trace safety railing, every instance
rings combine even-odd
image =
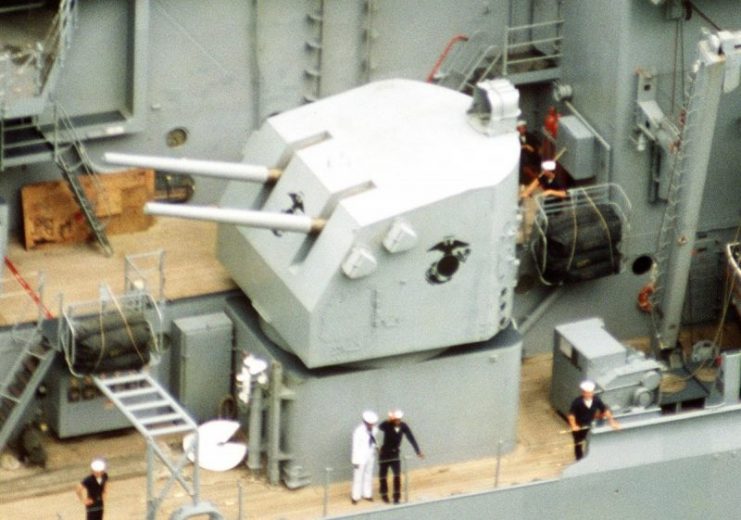
[[[5,256],[4,261],[5,268],[4,275],[0,280],[0,325],[12,325],[13,334],[15,339],[17,332],[25,329],[22,324],[36,321],[39,325],[43,320],[53,318],[52,314],[43,302],[43,294],[45,282],[44,272],[34,272],[22,274],[11,260]]]
[[[152,252],[133,255],[127,255],[124,260],[124,284],[125,292],[130,293],[134,293],[143,292],[155,295],[158,301],[165,302],[164,288],[165,284],[164,263],[165,253],[164,249]]]
[[[229,479],[216,477],[210,472],[202,472],[200,483],[200,495],[214,505],[225,518],[238,520],[274,517],[297,518],[326,518],[355,513],[364,513],[445,498],[455,494],[479,493],[558,477],[563,469],[574,461],[574,446],[571,434],[564,422],[564,429],[556,433],[552,440],[533,447],[524,442],[511,452],[505,453],[502,448],[503,442],[496,443],[494,456],[475,461],[475,466],[452,464],[423,467],[423,463],[413,463],[414,456],[402,456],[401,461],[401,498],[399,506],[395,506],[390,493],[391,503],[386,503],[379,497],[378,466],[376,462],[373,475],[373,501],[361,500],[356,504],[351,502],[352,466],[326,468],[322,475],[317,475],[311,487],[294,490],[268,485],[260,471],[250,471],[241,466],[231,470]],[[184,497],[170,496],[161,503],[160,512],[164,517],[182,504]],[[531,448],[539,453],[547,453],[542,459],[526,454],[527,462],[522,462],[523,453],[529,453]],[[388,472],[389,491],[392,490],[392,473]]]
[[[561,199],[541,193],[535,196],[535,215],[529,235],[529,247],[542,282],[547,285],[555,285],[547,273],[552,259],[551,253],[558,248],[558,255],[568,259],[570,265],[579,261],[579,244],[584,240],[593,245],[595,241],[608,240],[606,246],[610,256],[609,263],[616,268],[615,263],[620,261],[620,251],[628,249],[627,242],[630,232],[630,217],[632,210],[631,204],[623,189],[617,184],[607,183],[593,186],[572,188],[567,191],[566,197]],[[568,227],[560,242],[552,244],[549,232],[553,227],[555,221]],[[590,230],[583,229],[587,224],[593,224]],[[591,235],[587,235],[584,231],[592,231]],[[617,228],[614,220],[619,219]]]
[[[551,21],[511,27],[506,28],[504,38],[504,50],[502,58],[502,75],[506,77],[510,74],[535,69],[549,68],[558,66],[562,57],[561,46],[563,38],[560,32],[564,21],[559,19]],[[537,34],[544,34],[544,37],[536,37]]]
[[[40,96],[51,77],[63,59],[65,50],[71,41],[77,14],[77,0],[60,0],[59,7],[50,24],[48,31],[43,39],[26,49],[16,49],[8,50],[0,54],[0,109],[16,98]]]
[[[494,43],[494,38],[491,34],[479,31],[469,37],[461,35],[455,36],[450,40],[441,54],[427,77],[428,81],[459,91],[471,90],[477,82],[493,76],[494,70],[499,62],[501,53],[500,47]]]
[[[144,291],[134,292],[116,296],[104,283],[100,289],[101,297],[97,300],[74,303],[65,306],[60,295],[60,307],[58,325],[58,336],[59,348],[64,354],[70,372],[77,377],[83,377],[75,368],[78,357],[78,339],[83,335],[87,335],[97,326],[96,332],[101,336],[101,353],[105,343],[106,328],[109,325],[124,329],[126,336],[131,342],[135,341],[129,321],[136,318],[137,323],[145,322],[147,331],[152,341],[151,354],[159,354],[162,343],[164,317],[157,303],[149,293]],[[138,344],[133,347],[138,351]]]

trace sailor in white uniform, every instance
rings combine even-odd
[[[351,497],[354,505],[362,498],[372,500],[372,487],[374,475],[374,467],[377,456],[377,445],[378,429],[376,425],[378,418],[377,414],[372,411],[365,411],[362,416],[363,422],[355,428],[353,433],[352,452],[353,480]]]

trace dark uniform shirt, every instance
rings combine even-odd
[[[607,407],[599,397],[595,395],[592,399],[591,407],[587,407],[583,397],[580,396],[573,401],[570,408],[570,414],[574,416],[577,424],[580,427],[589,427],[594,419],[597,413],[603,414],[607,409]]]
[[[384,421],[379,426],[379,430],[384,433],[383,443],[380,449],[380,459],[393,459],[398,458],[400,450],[400,445],[403,437],[405,434],[415,451],[419,456],[420,451],[419,447],[409,426],[402,421],[397,429],[391,421]]]
[[[100,484],[94,475],[90,475],[83,479],[81,483],[84,488],[85,486],[87,493],[87,497],[93,500],[93,503],[86,508],[93,511],[102,510],[103,506],[103,494],[108,478],[107,473],[103,473]]]

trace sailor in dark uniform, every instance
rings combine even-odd
[[[388,469],[391,468],[393,475],[393,502],[398,505],[401,496],[400,459],[400,447],[403,437],[406,436],[419,458],[424,457],[410,428],[406,423],[402,421],[403,413],[400,409],[389,412],[388,419],[379,425],[379,431],[384,433],[383,442],[380,449],[379,464],[380,493],[384,502],[389,502],[387,478]]]
[[[107,487],[108,475],[105,470],[106,468],[105,462],[101,459],[94,459],[91,464],[92,473],[82,480],[77,486],[76,491],[78,497],[82,503],[86,506],[87,520],[103,520],[104,503],[107,493]]]
[[[586,439],[592,424],[594,420],[606,419],[614,429],[619,429],[619,424],[614,418],[610,410],[599,397],[594,394],[596,386],[594,382],[586,380],[580,384],[581,395],[572,402],[567,419],[573,435],[576,460],[580,460],[584,456],[586,445]]]
[[[517,122],[517,127],[521,148],[519,181],[521,185],[528,185],[537,177],[540,171],[540,166],[542,161],[540,151],[540,142],[536,135],[527,130],[527,124],[523,119]]]

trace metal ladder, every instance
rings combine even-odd
[[[667,192],[667,200],[658,237],[654,269],[652,274],[654,290],[651,297],[654,320],[662,318],[660,305],[663,299],[666,288],[666,282],[670,261],[670,256],[677,238],[676,231],[678,216],[677,210],[679,206],[681,187],[687,163],[685,159],[684,150],[687,144],[687,137],[692,134],[690,122],[694,119],[690,117],[690,111],[694,110],[696,75],[692,73],[689,78],[684,118],[685,124],[681,124],[679,139],[679,147],[673,159],[674,161]],[[657,338],[659,342],[662,338]]]
[[[20,354],[0,387],[0,451],[4,448],[10,437],[16,429],[28,406],[34,398],[37,388],[43,380],[54,360],[55,352],[46,342],[39,339],[38,335],[34,334],[30,339],[26,341]]]
[[[320,98],[321,94],[322,61],[324,26],[325,0],[315,0],[314,9],[307,16],[307,20],[313,25],[313,33],[312,38],[306,41],[306,48],[313,53],[313,64],[306,68],[304,72],[310,84],[303,97],[304,101],[308,103],[315,101]]]
[[[79,174],[85,174],[91,181],[97,196],[98,200],[107,204],[106,192],[98,176],[89,166],[90,162],[82,142],[77,136],[69,117],[58,103],[55,107],[56,114],[55,119],[57,125],[61,124],[67,136],[68,142],[61,143],[59,137],[59,132],[55,130],[54,155],[54,160],[68,184],[93,234],[107,256],[112,256],[113,250],[105,232],[105,225],[98,219],[94,206],[88,198],[79,178]]]
[[[93,380],[102,393],[110,399],[147,441],[147,500],[148,508],[147,518],[154,520],[159,507],[172,486],[176,481],[193,499],[192,507],[181,508],[178,513],[178,518],[185,518],[191,514],[209,514],[211,518],[221,518],[220,514],[209,504],[199,500],[198,432],[196,423],[170,394],[147,374],[142,372],[132,372],[121,375],[95,375]],[[179,459],[173,462],[157,443],[157,438],[173,434],[193,434],[194,440]],[[154,489],[154,466],[156,455],[172,474],[156,497]],[[193,473],[192,484],[187,481],[183,475],[183,469],[189,462],[189,456],[193,456]]]

